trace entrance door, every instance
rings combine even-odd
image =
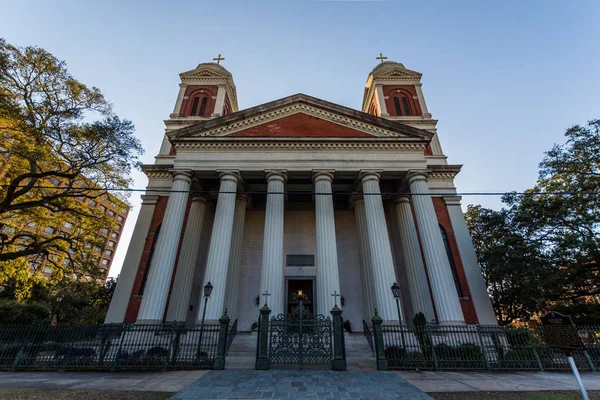
[[[287,279],[287,304],[286,309],[288,314],[291,314],[299,312],[299,299],[298,294],[301,289],[303,297],[303,309],[311,314],[314,314],[314,297],[313,293],[314,280],[311,278],[306,278],[302,279]]]

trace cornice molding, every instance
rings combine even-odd
[[[263,149],[270,150],[359,150],[379,150],[408,151],[421,152],[425,150],[427,143],[414,143],[408,142],[404,143],[376,142],[266,142],[244,142],[240,141],[228,142],[215,142],[194,141],[190,142],[175,142],[175,149],[180,150],[188,149],[225,150],[239,149],[246,150],[259,150]]]
[[[193,136],[172,138],[176,140],[184,140],[188,138],[214,136],[224,136],[267,123],[299,113],[303,113],[321,119],[362,132],[378,137],[411,137],[408,135],[402,135],[392,131],[364,122],[310,105],[301,103],[297,103],[276,109],[248,118],[244,119],[211,129],[209,129]]]

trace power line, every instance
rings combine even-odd
[[[151,192],[164,193],[188,193],[192,195],[199,194],[285,194],[326,195],[380,195],[385,196],[400,195],[419,196],[423,195],[428,196],[491,196],[518,195],[561,195],[568,196],[585,195],[598,196],[600,192],[579,192],[557,191],[519,192],[460,192],[456,193],[440,192],[431,192],[426,194],[420,193],[398,192],[365,193],[353,191],[349,192],[345,191],[335,191],[332,193],[323,193],[311,191],[297,191],[293,190],[281,192],[274,192],[250,190],[232,191],[206,190],[191,190],[187,191],[179,190],[152,188],[143,189],[139,188],[124,188],[100,187],[98,188],[71,188],[68,190],[80,190],[83,192],[94,191],[101,192],[142,192],[147,193]],[[31,189],[41,189],[60,190],[65,188],[53,186],[48,186],[36,185]],[[22,188],[27,187],[27,185],[18,185],[14,188]],[[7,184],[1,184],[0,187],[7,187],[12,186]]]

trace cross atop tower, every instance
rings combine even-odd
[[[220,53],[217,58],[213,58],[214,61],[217,61],[217,65],[218,63],[219,65],[221,60],[225,60],[225,58],[222,58]]]
[[[336,292],[338,291],[334,291],[334,292],[335,293],[330,296],[334,297],[335,304],[337,307],[337,297],[338,297],[342,296]]]
[[[383,64],[385,59],[386,60],[389,58],[384,56],[383,55],[380,51],[380,56],[375,58],[382,61],[380,62]]]

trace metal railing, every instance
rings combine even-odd
[[[236,319],[233,324],[228,334],[227,346],[226,351],[226,355],[227,355],[235,337],[237,334],[237,324],[238,320]]]
[[[373,335],[369,327],[369,326],[365,320],[362,320],[363,326],[363,333],[372,351],[373,356],[375,356],[375,354],[373,342]]]
[[[115,324],[93,325],[53,325],[36,323],[29,325],[0,325],[0,369],[25,370],[153,370],[180,369],[211,369],[217,352],[218,337],[220,326],[216,324],[195,325],[171,324]]]
[[[422,327],[409,328],[396,325],[381,325],[385,356],[390,369],[455,370],[519,370],[523,371],[530,370],[546,371],[551,370],[570,370],[566,356],[563,351],[551,348],[545,343],[542,325],[531,325],[527,327],[511,327],[468,325],[430,325]],[[600,326],[579,326],[578,331],[586,350],[573,351],[573,355],[579,369],[595,371],[600,364]]]

